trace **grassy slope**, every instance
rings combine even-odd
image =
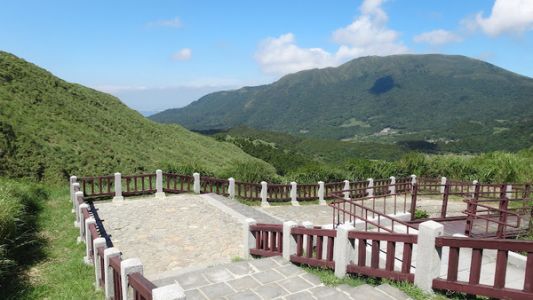
[[[256,164],[257,168],[273,169],[269,165],[248,155],[231,144],[217,142],[211,138],[193,133],[177,125],[161,125],[148,120],[126,106],[115,97],[75,84],[68,83],[54,76],[45,70],[5,52],[0,52],[0,137],[0,174],[18,177],[31,177],[41,180],[58,181],[72,174],[82,175],[107,174],[117,171],[128,173],[145,170],[152,171],[158,168],[173,167],[187,165],[217,173],[238,162],[250,162]]]

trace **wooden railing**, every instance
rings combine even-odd
[[[193,184],[194,180],[193,176],[186,175],[182,175],[170,173],[163,173],[163,191],[171,193],[192,192],[193,190]]]
[[[235,181],[236,196],[245,199],[256,200],[260,200],[261,198],[260,194],[261,190],[261,184],[251,183],[239,182]]]
[[[355,244],[357,244],[357,262],[350,263],[347,267],[347,272],[355,274],[389,279],[399,281],[405,281],[414,282],[414,273],[411,272],[411,264],[413,252],[413,245],[417,243],[417,235],[393,233],[361,232],[363,231],[349,231],[348,238]],[[381,252],[380,247],[380,242],[386,242],[386,257],[384,269],[380,267],[380,256]],[[401,260],[396,259],[396,250],[398,242],[403,244],[403,248]],[[402,263],[400,270],[395,270],[395,264],[397,260]],[[371,254],[369,259],[367,259],[367,246],[371,245]]]
[[[446,279],[437,278],[433,280],[433,289],[448,290],[494,298],[513,299],[533,299],[533,243],[528,241],[521,241],[507,240],[503,243],[501,240],[483,239],[460,238],[456,237],[440,237],[436,239],[436,247],[449,247],[449,253],[447,273]],[[506,287],[506,275],[509,251],[520,252],[527,252],[527,259],[524,276],[523,289],[518,289]],[[483,252],[487,250],[497,250],[496,261],[495,265],[489,264],[490,266],[494,266],[494,280],[492,285],[481,284],[480,281]],[[469,271],[468,281],[462,281],[458,279],[459,267],[459,258],[461,249],[471,249],[472,253]],[[488,269],[482,272],[490,272]]]
[[[315,200],[319,199],[318,192],[319,187],[318,184],[298,184],[297,192],[297,196],[298,200],[306,201],[309,200]]]
[[[82,177],[78,179],[80,182],[80,187],[86,196],[99,197],[108,197],[114,195],[114,176],[100,176],[96,177]]]
[[[156,174],[141,174],[139,175],[135,175],[123,176],[123,185],[125,179],[125,188],[122,193],[125,196],[138,195],[151,193],[155,193],[156,189]]]
[[[201,177],[200,183],[200,191],[204,193],[215,193],[221,195],[227,195],[228,193],[228,180],[219,179],[210,177]]]
[[[283,228],[281,224],[257,224],[250,226],[250,232],[254,235],[256,242],[255,248],[250,249],[250,254],[258,256],[266,257],[273,256],[278,256],[282,255],[283,243]]]
[[[333,193],[339,192],[343,190],[345,185],[344,182],[328,182],[330,183],[325,183],[325,197],[327,198],[331,198]]]
[[[123,299],[122,297],[121,276],[121,260],[122,260],[120,256],[114,256],[109,258],[109,264],[112,270],[113,282],[113,294],[114,298],[112,299]]]
[[[291,235],[296,239],[296,253],[290,256],[290,261],[301,264],[305,264],[311,266],[334,269],[335,265],[335,261],[333,260],[334,242],[336,235],[336,230],[332,229],[309,228],[301,227],[295,227],[291,229]]]
[[[286,184],[269,184],[267,187],[267,193],[269,197],[269,201],[274,202],[286,201],[290,201],[291,199],[290,195],[291,187],[290,185]]]
[[[132,288],[134,293],[133,298],[135,300],[152,300],[152,290],[156,288],[156,287],[152,282],[147,279],[140,273],[133,273],[128,275],[128,283]]]

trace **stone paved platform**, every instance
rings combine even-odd
[[[409,297],[399,290],[388,285],[383,285],[376,287],[365,285],[354,287],[343,285],[336,287],[329,287],[324,285],[317,276],[307,273],[303,269],[288,262],[279,257],[261,259],[237,262],[180,274],[157,280],[154,282],[158,287],[177,282],[184,288],[188,300],[204,299],[285,299],[289,300],[304,299],[348,299],[375,300],[379,299],[390,300],[410,299]]]

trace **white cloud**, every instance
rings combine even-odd
[[[178,61],[185,61],[191,59],[192,55],[192,50],[189,48],[184,48],[180,50],[172,55],[172,59]]]
[[[361,14],[350,24],[345,27],[335,30],[332,34],[332,38],[339,46],[336,52],[332,53],[320,48],[303,48],[298,46],[292,33],[284,34],[276,38],[270,37],[261,42],[255,55],[257,61],[265,73],[281,75],[306,69],[335,66],[354,58],[371,55],[389,55],[409,52],[407,48],[399,40],[399,34],[395,31],[387,28],[388,17],[381,7],[383,0],[365,0],[360,7]]]
[[[427,43],[431,45],[441,45],[454,42],[458,42],[462,41],[462,37],[452,32],[445,30],[439,29],[420,34],[414,37],[413,40],[418,43]]]
[[[169,19],[165,19],[154,21],[147,23],[147,26],[150,27],[164,27],[181,28],[183,25],[180,18],[178,17],[174,17],[176,18]]]
[[[467,19],[463,22],[467,28],[472,29],[480,28],[482,31],[491,36],[496,36],[504,33],[519,34],[533,29],[533,1],[529,0],[496,0],[492,9],[491,15],[487,17],[483,17],[483,12],[479,12],[474,18]]]

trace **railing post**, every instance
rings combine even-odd
[[[326,205],[325,196],[325,185],[323,181],[319,181],[318,184],[319,187],[318,190],[319,205]]]
[[[76,214],[77,204],[77,198],[76,193],[79,192],[80,192],[80,184],[77,182],[76,181],[73,185],[73,189],[72,202],[73,205],[72,212]]]
[[[355,248],[355,241],[351,242],[348,236],[349,231],[353,230],[355,228],[350,224],[342,224],[337,227],[337,230],[334,245],[335,277],[342,278],[346,276],[347,267],[350,261],[357,261]]]
[[[164,199],[166,195],[165,194],[163,191],[163,174],[162,170],[158,169],[157,171],[156,169],[156,191],[155,198],[160,199]]]
[[[444,183],[445,185],[440,189],[444,188],[444,191],[440,193],[442,193],[443,201],[442,200],[441,214],[441,218],[446,218],[447,212],[447,208],[449,197],[449,190],[450,186],[446,183],[446,179],[444,176]]]
[[[114,174],[114,183],[115,195],[113,199],[113,202],[118,201],[123,201],[124,199],[123,195],[122,194],[122,188],[121,173],[118,172]]]
[[[477,214],[477,204],[479,196],[480,188],[480,184],[476,181],[474,181],[475,185],[473,197],[470,201],[467,202],[467,210],[468,214],[466,220],[465,226],[465,230],[464,234],[469,237],[471,236],[476,214]]]
[[[75,176],[71,176],[69,180],[70,194],[71,199],[72,203],[74,199],[74,183],[76,183],[77,179],[77,177]]]
[[[283,223],[283,228],[282,255],[284,259],[289,261],[291,255],[296,254],[296,239],[292,236],[291,232],[292,228],[296,227],[297,223],[293,221],[287,221]]]
[[[232,177],[231,176],[228,180],[228,192],[230,200],[235,198],[235,179]]]
[[[374,182],[373,178],[369,178],[367,179],[368,183],[368,186],[366,190],[367,196],[369,197],[373,197],[374,195]]]
[[[294,206],[300,206],[300,205],[297,199],[297,183],[295,182],[291,182],[291,191],[290,189],[291,204]]]
[[[131,258],[121,261],[121,279],[122,297],[125,299],[130,299],[128,295],[129,287],[128,289],[129,285],[128,275],[134,273],[138,273],[143,274],[143,266],[139,258]]]
[[[95,274],[95,286],[98,291],[100,288],[100,280],[104,280],[101,277],[101,269],[102,267],[100,262],[103,257],[101,258],[98,252],[98,249],[102,247],[104,248],[104,252],[107,247],[105,238],[99,237],[100,238],[96,238],[93,242],[94,256],[94,261],[93,259],[94,264]]]
[[[83,203],[83,197],[84,199],[83,192],[81,191],[79,191],[75,193],[75,207],[76,219],[74,222],[74,226],[76,227],[80,227],[80,203]]]
[[[505,234],[507,219],[507,212],[509,200],[508,196],[509,194],[509,187],[513,187],[509,185],[502,185],[501,188],[500,198],[499,209],[499,222],[497,232],[497,238],[503,238]]]
[[[512,193],[513,188],[512,184],[507,184],[506,187],[506,196],[508,200],[512,199],[513,191]]]
[[[200,194],[201,190],[200,179],[200,174],[198,173],[193,173],[194,182],[193,186],[193,190],[195,194]]]
[[[476,186],[480,183],[476,180],[473,180],[472,183],[472,190],[471,197],[474,198],[476,193]]]
[[[396,194],[396,178],[395,176],[391,176],[390,178],[389,193],[392,195]]]
[[[80,217],[78,224],[79,229],[80,233],[79,237],[77,239],[77,243],[85,242],[85,219],[82,212],[83,209],[89,209],[89,205],[85,203],[83,203],[78,206],[78,213]]]
[[[443,194],[445,193],[445,186],[447,182],[447,178],[445,177],[441,177],[441,180],[440,193]]]
[[[113,257],[120,256],[121,254],[118,248],[111,247],[104,250],[104,281],[105,299],[112,299],[114,294],[114,281],[113,270],[110,264],[110,259]]]
[[[411,180],[411,185],[413,185],[417,183],[417,176],[413,174],[411,176],[410,174]]]
[[[415,179],[415,181],[416,182],[412,183],[411,192],[411,206],[410,211],[411,217],[410,215],[411,221],[413,221],[415,220],[416,208],[417,198],[418,186]]]
[[[414,280],[414,284],[426,292],[432,292],[432,285],[433,279],[439,277],[440,273],[441,258],[442,254],[441,248],[435,248],[435,239],[443,234],[444,230],[444,226],[434,221],[427,221],[419,224],[416,256],[416,267]]]
[[[90,232],[89,227],[89,225],[94,224],[96,225],[96,220],[92,217],[90,217],[85,220],[84,228],[85,226],[84,235],[86,247],[86,254],[84,258],[84,260],[85,264],[90,265],[93,263],[92,259],[90,255],[91,250],[94,250]]]
[[[303,221],[301,225],[307,229],[313,229],[313,223],[309,221]],[[304,250],[307,251],[306,249],[307,245],[308,235],[304,235],[302,240],[303,244]]]
[[[268,202],[268,189],[267,182],[263,181],[261,183],[261,193],[260,191],[261,199],[261,207],[269,207],[270,205]]]
[[[243,222],[243,229],[244,245],[243,258],[246,259],[250,258],[250,249],[255,248],[256,244],[256,237],[250,230],[250,226],[255,225],[257,224],[256,220],[251,218],[246,218]]]
[[[175,284],[172,284],[156,288],[152,290],[152,300],[182,300],[186,299],[186,296],[183,289],[178,283],[173,283]]]
[[[350,181],[348,180],[344,180],[344,186],[343,190],[347,192],[342,193],[344,194],[344,199],[346,200],[350,200],[350,191],[349,193],[350,187]]]

